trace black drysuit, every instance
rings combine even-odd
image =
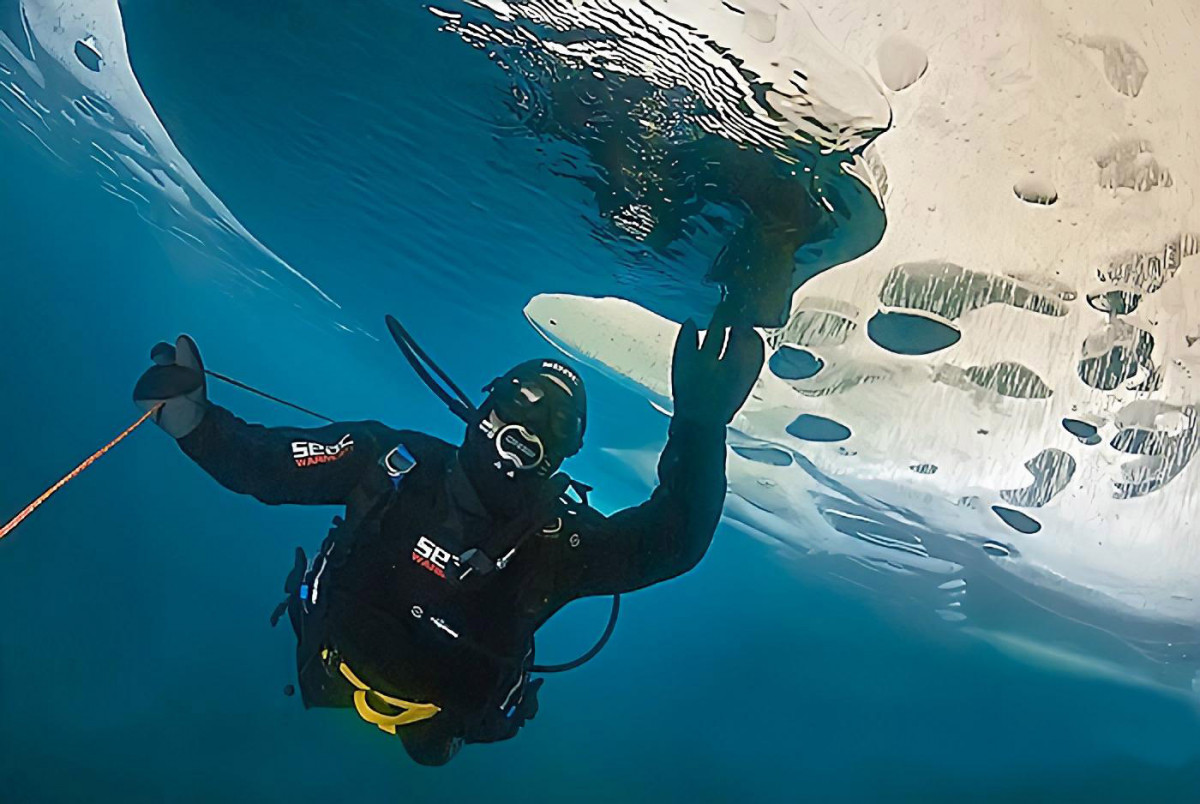
[[[269,504],[346,505],[350,534],[335,535],[340,550],[315,580],[310,569],[306,586],[319,585],[322,602],[321,648],[335,651],[371,689],[409,701],[434,703],[442,710],[428,720],[399,727],[398,734],[415,760],[434,765],[448,760],[460,743],[512,737],[520,723],[506,728],[504,717],[527,680],[534,631],[572,599],[632,591],[682,574],[698,564],[712,540],[725,497],[725,427],[674,420],[658,466],[659,485],[647,502],[606,517],[585,504],[567,504],[516,551],[504,568],[469,583],[453,583],[459,555],[484,540],[499,524],[485,512],[457,461],[455,446],[419,432],[392,429],[378,422],[350,422],[309,429],[252,425],[214,404],[194,431],[178,441],[184,452],[225,487]],[[351,706],[351,686],[336,678],[336,694],[311,689],[302,666],[300,680],[306,705]],[[407,472],[390,478],[382,459],[390,454]],[[361,516],[365,498],[376,500],[372,517]],[[383,505],[378,492],[364,495],[364,488],[386,488]],[[397,446],[410,462],[391,453]]]

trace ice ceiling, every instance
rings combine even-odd
[[[711,42],[711,53],[737,52],[737,73],[769,87],[796,54],[823,54],[803,69],[807,87],[791,82],[775,131],[868,161],[887,216],[886,232],[870,252],[809,279],[795,294],[787,326],[764,332],[774,351],[750,403],[736,421],[730,459],[731,516],[763,538],[901,573],[923,572],[948,593],[941,616],[961,621],[973,573],[1007,573],[1037,588],[1115,614],[1188,624],[1193,644],[1200,613],[1199,461],[1200,219],[1194,192],[1200,177],[1200,102],[1191,88],[1200,47],[1200,7],[1193,2],[929,2],[688,3],[524,2],[503,8],[528,18],[566,8],[604,20],[635,6],[679,38]],[[657,404],[666,403],[669,347],[676,325],[626,302],[547,296],[532,301],[526,315],[557,346],[630,382]],[[891,127],[865,140],[850,135],[821,140],[812,131],[854,132],[852,109],[877,111],[881,98],[890,108]],[[822,95],[822,60],[836,42],[831,90]],[[849,63],[873,78],[848,82]],[[761,90],[754,95],[773,107],[776,96]],[[789,125],[797,108],[810,125]]]

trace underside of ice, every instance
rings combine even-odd
[[[118,0],[20,0],[10,17],[0,18],[0,87],[9,94],[0,97],[0,124],[15,124],[55,159],[74,166],[92,165],[104,190],[133,206],[141,217],[164,233],[219,260],[239,282],[273,290],[287,289],[333,303],[323,291],[255,238],[205,184],[174,143],[143,92],[130,63]]]
[[[759,382],[731,431],[729,515],[751,534],[808,552],[837,554],[875,569],[971,577],[1004,577],[1045,609],[1093,623],[1138,622],[1123,632],[1143,652],[1194,668],[1200,633],[1200,460],[1200,255],[1200,149],[1200,99],[1192,89],[1200,16],[1187,0],[1109,4],[1046,0],[1015,7],[936,0],[916,4],[850,1],[806,6],[817,31],[886,87],[895,125],[871,145],[885,175],[886,232],[872,251],[811,279],[796,293],[787,325],[763,333],[772,352]],[[544,296],[531,301],[526,315],[553,343],[666,404],[669,347],[677,326],[624,301]],[[770,63],[771,47],[750,36],[736,54],[752,72]],[[1146,636],[1166,627],[1177,641]],[[941,608],[954,620],[970,607]],[[776,25],[791,12],[777,6]]]

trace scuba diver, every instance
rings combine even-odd
[[[597,652],[613,629],[619,597],[601,643],[575,662],[545,668],[534,663],[534,632],[567,603],[578,598],[631,592],[678,576],[696,567],[711,543],[725,501],[725,429],[745,401],[762,367],[765,345],[753,328],[711,326],[701,346],[695,323],[685,322],[674,345],[671,379],[674,413],[658,467],[659,484],[646,503],[605,516],[587,505],[587,487],[558,471],[563,462],[581,450],[587,422],[586,395],[579,373],[561,359],[538,359],[521,363],[489,383],[477,408],[390,316],[387,326],[420,376],[468,425],[459,447],[418,431],[394,429],[377,421],[335,422],[314,429],[252,425],[207,398],[205,370],[195,342],[186,335],[151,350],[152,366],[139,378],[133,398],[187,455],[224,487],[270,504],[345,505],[312,561],[299,549],[273,624],[287,614],[297,638],[298,684],[305,707],[353,707],[364,720],[399,738],[410,756],[421,765],[446,764],[463,744],[510,739],[537,710],[538,674],[576,667]]]

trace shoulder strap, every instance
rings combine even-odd
[[[419,432],[406,430],[400,432],[395,444],[382,455],[376,466],[369,469],[363,479],[351,493],[347,503],[347,529],[352,532],[368,524],[368,520],[380,517],[402,483],[419,464],[434,463],[446,449],[453,449],[446,442]]]

